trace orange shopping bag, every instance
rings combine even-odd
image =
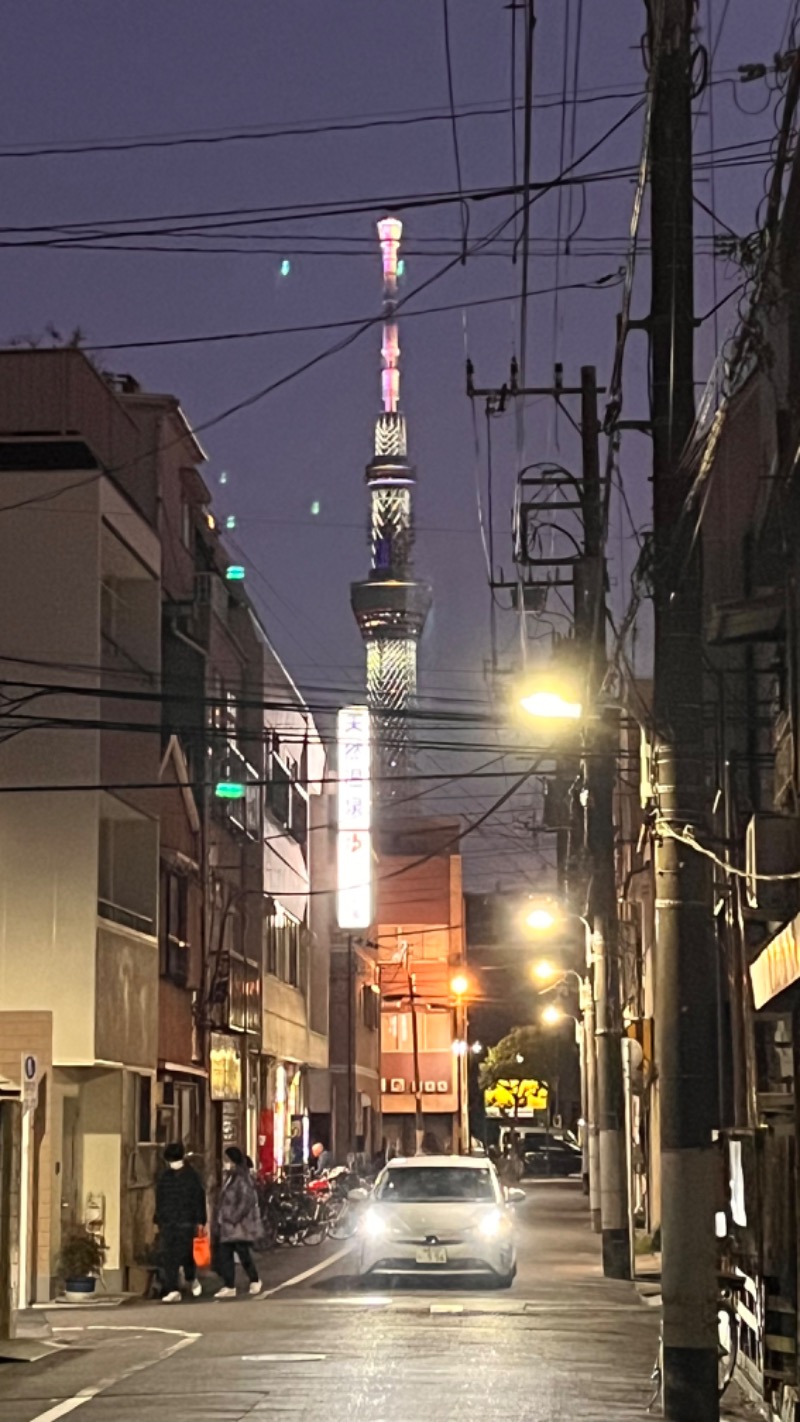
[[[193,1256],[196,1267],[203,1269],[209,1268],[211,1264],[211,1246],[208,1231],[202,1228],[193,1239]]]

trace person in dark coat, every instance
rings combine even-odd
[[[215,1235],[217,1250],[218,1271],[223,1280],[223,1287],[214,1295],[218,1300],[236,1297],[235,1278],[235,1261],[237,1254],[250,1282],[249,1292],[253,1295],[260,1293],[262,1286],[252,1255],[251,1246],[263,1237],[263,1228],[256,1189],[244,1155],[238,1147],[232,1146],[225,1150],[225,1175],[215,1210]]]
[[[183,1268],[185,1282],[194,1297],[202,1293],[200,1282],[197,1278],[193,1254],[193,1241],[198,1229],[206,1224],[207,1216],[205,1193],[199,1176],[186,1160],[183,1144],[176,1142],[166,1145],[164,1152],[166,1167],[159,1177],[156,1186],[155,1222],[159,1229],[163,1246],[165,1285],[162,1303],[180,1303],[179,1270]]]

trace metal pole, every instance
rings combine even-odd
[[[589,1148],[588,1125],[588,1094],[585,1020],[580,1022],[579,1047],[579,1061],[581,1105],[581,1134],[580,1138],[582,1154],[582,1185],[584,1194],[589,1195]]]
[[[595,1037],[597,1066],[600,1191],[603,1269],[607,1277],[628,1278],[631,1270],[624,1132],[624,1098],[621,1049],[622,1026],[620,992],[613,805],[617,744],[616,721],[598,711],[595,704],[606,670],[606,635],[605,566],[596,371],[591,365],[581,369],[582,496],[584,529],[584,555],[576,569],[576,630],[588,655],[587,705],[583,743],[583,780],[586,794],[585,841],[591,875],[588,906],[595,1006]]]
[[[590,1219],[593,1231],[599,1234],[601,1229],[600,1170],[598,1119],[598,1092],[594,1002],[591,992],[584,1008],[585,1055],[587,1074],[587,1124],[589,1167],[589,1201]]]
[[[693,0],[649,0],[653,105],[651,131],[652,308],[651,312],[655,623],[654,707],[656,739],[654,765],[659,819],[666,832],[655,836],[656,908],[655,1026],[661,1133],[663,1351],[664,1411],[670,1422],[717,1422],[717,1289],[714,1226],[715,1164],[711,1133],[717,1121],[715,972],[710,882],[705,860],[671,836],[688,824],[702,826],[704,813],[702,587],[694,515],[686,510],[692,475],[683,454],[694,420],[693,359],[694,321],[693,274],[692,102]]]
[[[595,1035],[597,1059],[599,1154],[603,1269],[607,1277],[627,1278],[631,1277],[624,1127],[624,1096],[621,1047],[622,1032],[619,973],[619,954],[613,833],[614,739],[616,728],[607,716],[587,720],[584,772],[587,795],[586,818],[586,840],[592,875],[590,899],[591,943],[595,1005]]]

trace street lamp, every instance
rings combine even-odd
[[[568,699],[559,692],[550,690],[538,690],[520,698],[520,705],[526,713],[538,719],[555,720],[580,720],[583,713],[583,707],[580,701]]]
[[[548,1026],[555,1026],[560,1024],[566,1019],[567,1015],[560,1007],[555,1004],[549,1004],[542,1010],[541,1017],[541,1022]]]
[[[557,920],[556,915],[549,909],[542,907],[534,907],[527,913],[525,921],[528,927],[537,932],[545,932],[555,927]]]
[[[532,966],[532,973],[543,985],[542,991],[556,986],[568,977],[574,978],[580,990],[585,993],[585,979],[580,973],[573,969],[555,964],[547,960],[537,960]]]
[[[468,978],[464,974],[460,974],[453,977],[450,984],[451,990],[457,998],[463,997],[467,992],[470,986]]]

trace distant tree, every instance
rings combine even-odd
[[[513,1029],[493,1047],[489,1049],[480,1069],[479,1082],[482,1089],[498,1088],[500,1096],[508,1103],[500,1106],[501,1111],[517,1123],[520,1109],[525,1105],[528,1097],[527,1083],[533,1081],[548,1089],[548,1096],[558,1077],[562,1050],[556,1033],[534,1026],[524,1026]]]

